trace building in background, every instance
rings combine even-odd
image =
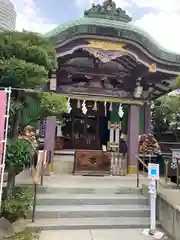
[[[13,5],[10,0],[0,0],[0,31],[7,31],[11,30],[10,31],[15,29],[16,21],[16,14],[15,9]]]
[[[175,82],[178,75],[180,75],[180,55],[169,52],[155,43],[151,36],[131,23],[131,17],[126,14],[121,8],[117,8],[115,2],[111,0],[106,0],[100,5],[94,5],[83,13],[85,17],[59,26],[48,33],[45,36],[54,43],[58,60],[58,70],[53,73],[49,86],[49,90],[67,96],[68,100],[68,113],[64,117],[61,130],[63,136],[57,136],[56,145],[56,150],[61,150],[62,146],[66,150],[70,150],[75,149],[74,166],[73,174],[90,175],[95,175],[118,174],[123,175],[128,172],[130,174],[136,173],[137,167],[137,161],[136,157],[139,152],[139,137],[142,133],[149,134],[151,129],[151,101],[172,91],[172,86]],[[120,151],[120,139],[127,142],[127,155],[120,157],[113,154]]]

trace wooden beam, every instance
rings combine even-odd
[[[125,68],[123,71],[113,72],[109,70],[102,68],[98,68],[82,67],[78,67],[74,65],[63,65],[59,71],[58,72],[62,71],[61,70],[69,72],[67,73],[75,74],[86,75],[99,76],[113,78],[118,78],[122,76],[123,77],[127,77],[131,76],[129,70],[128,72]]]
[[[74,99],[81,100],[94,101],[96,97],[96,101],[101,102],[113,102],[125,104],[129,104],[142,105],[146,102],[149,102],[147,101],[140,100],[128,99],[113,98],[103,97],[97,96],[82,95],[70,94],[65,94],[57,93],[60,94],[69,98]]]

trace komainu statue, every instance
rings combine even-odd
[[[144,134],[140,136],[139,147],[139,153],[142,154],[159,154],[160,152],[160,147],[157,141],[153,135],[151,134],[145,135],[147,134]]]

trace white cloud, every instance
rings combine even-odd
[[[180,9],[180,1],[178,0],[132,0],[132,2],[136,3],[140,8],[144,7],[148,7],[162,11],[174,11]]]
[[[36,5],[34,0],[11,0],[15,7],[17,15],[16,28],[16,29],[21,31],[23,29],[36,32],[43,33],[44,33],[50,30],[55,27],[55,24],[51,24],[47,22],[47,20],[42,17],[40,12]]]
[[[180,36],[180,27],[179,29],[178,25],[180,22],[180,0],[151,0],[147,1],[143,0],[132,0],[132,2],[136,3],[140,8],[147,7],[152,8],[153,12],[156,10],[156,13],[150,13],[143,16],[140,20],[136,21],[136,24],[151,34],[151,36],[155,38],[159,43],[161,45],[171,51],[180,53],[180,46],[179,42]]]
[[[135,25],[136,24],[145,30],[149,33],[150,33],[153,38],[158,41],[160,45],[174,52],[179,52],[180,54],[180,46],[179,42],[180,36],[180,28],[178,28],[178,24],[180,21],[180,15],[176,12],[160,12],[156,14],[150,13],[148,14],[143,16],[140,20],[136,21]]]
[[[150,13],[144,16],[139,20],[134,23],[139,26],[151,34],[159,43],[159,44],[172,51],[179,52],[180,54],[180,46],[179,42],[180,36],[180,28],[178,28],[178,23],[180,23],[180,13],[178,15],[178,9],[180,11],[180,0],[132,0],[131,2],[136,3],[140,8],[145,7],[150,7],[158,12],[154,13]],[[42,33],[46,32],[50,30],[56,26],[56,25],[48,22],[42,15],[40,11],[36,5],[35,0],[11,0],[16,8],[17,16],[17,24],[16,28],[19,30],[23,29]],[[82,9],[86,9],[90,7],[92,3],[102,3],[104,0],[74,0],[79,8],[81,9],[81,15],[82,13]],[[120,7],[126,10],[126,8],[130,5],[128,0],[115,0],[117,7]],[[141,9],[138,10],[141,11]]]
[[[180,0],[133,0],[130,2],[136,3],[140,8],[147,7],[152,8],[152,10],[157,10],[156,13],[150,13],[144,16],[139,20],[134,23],[139,26],[149,33],[160,45],[169,50],[180,53],[180,46],[179,42],[180,36],[180,28],[177,27],[180,22],[180,14],[178,14],[178,10],[180,10]],[[101,3],[103,0],[76,0],[79,5],[84,4],[88,7],[93,3]],[[116,2],[117,6],[126,9],[130,5],[128,0],[113,0]],[[139,11],[143,11],[143,9],[139,9]]]

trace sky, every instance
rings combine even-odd
[[[123,8],[133,19],[133,23],[146,31],[162,46],[171,51],[180,53],[180,27],[177,26],[180,22],[180,0],[113,0],[116,2],[117,6]],[[90,7],[92,3],[100,3],[104,0],[38,0],[11,0],[15,7],[17,14],[17,18],[16,29],[20,30],[24,29],[41,33],[45,33],[54,28],[58,25],[68,21],[77,19],[83,16],[84,10]]]

